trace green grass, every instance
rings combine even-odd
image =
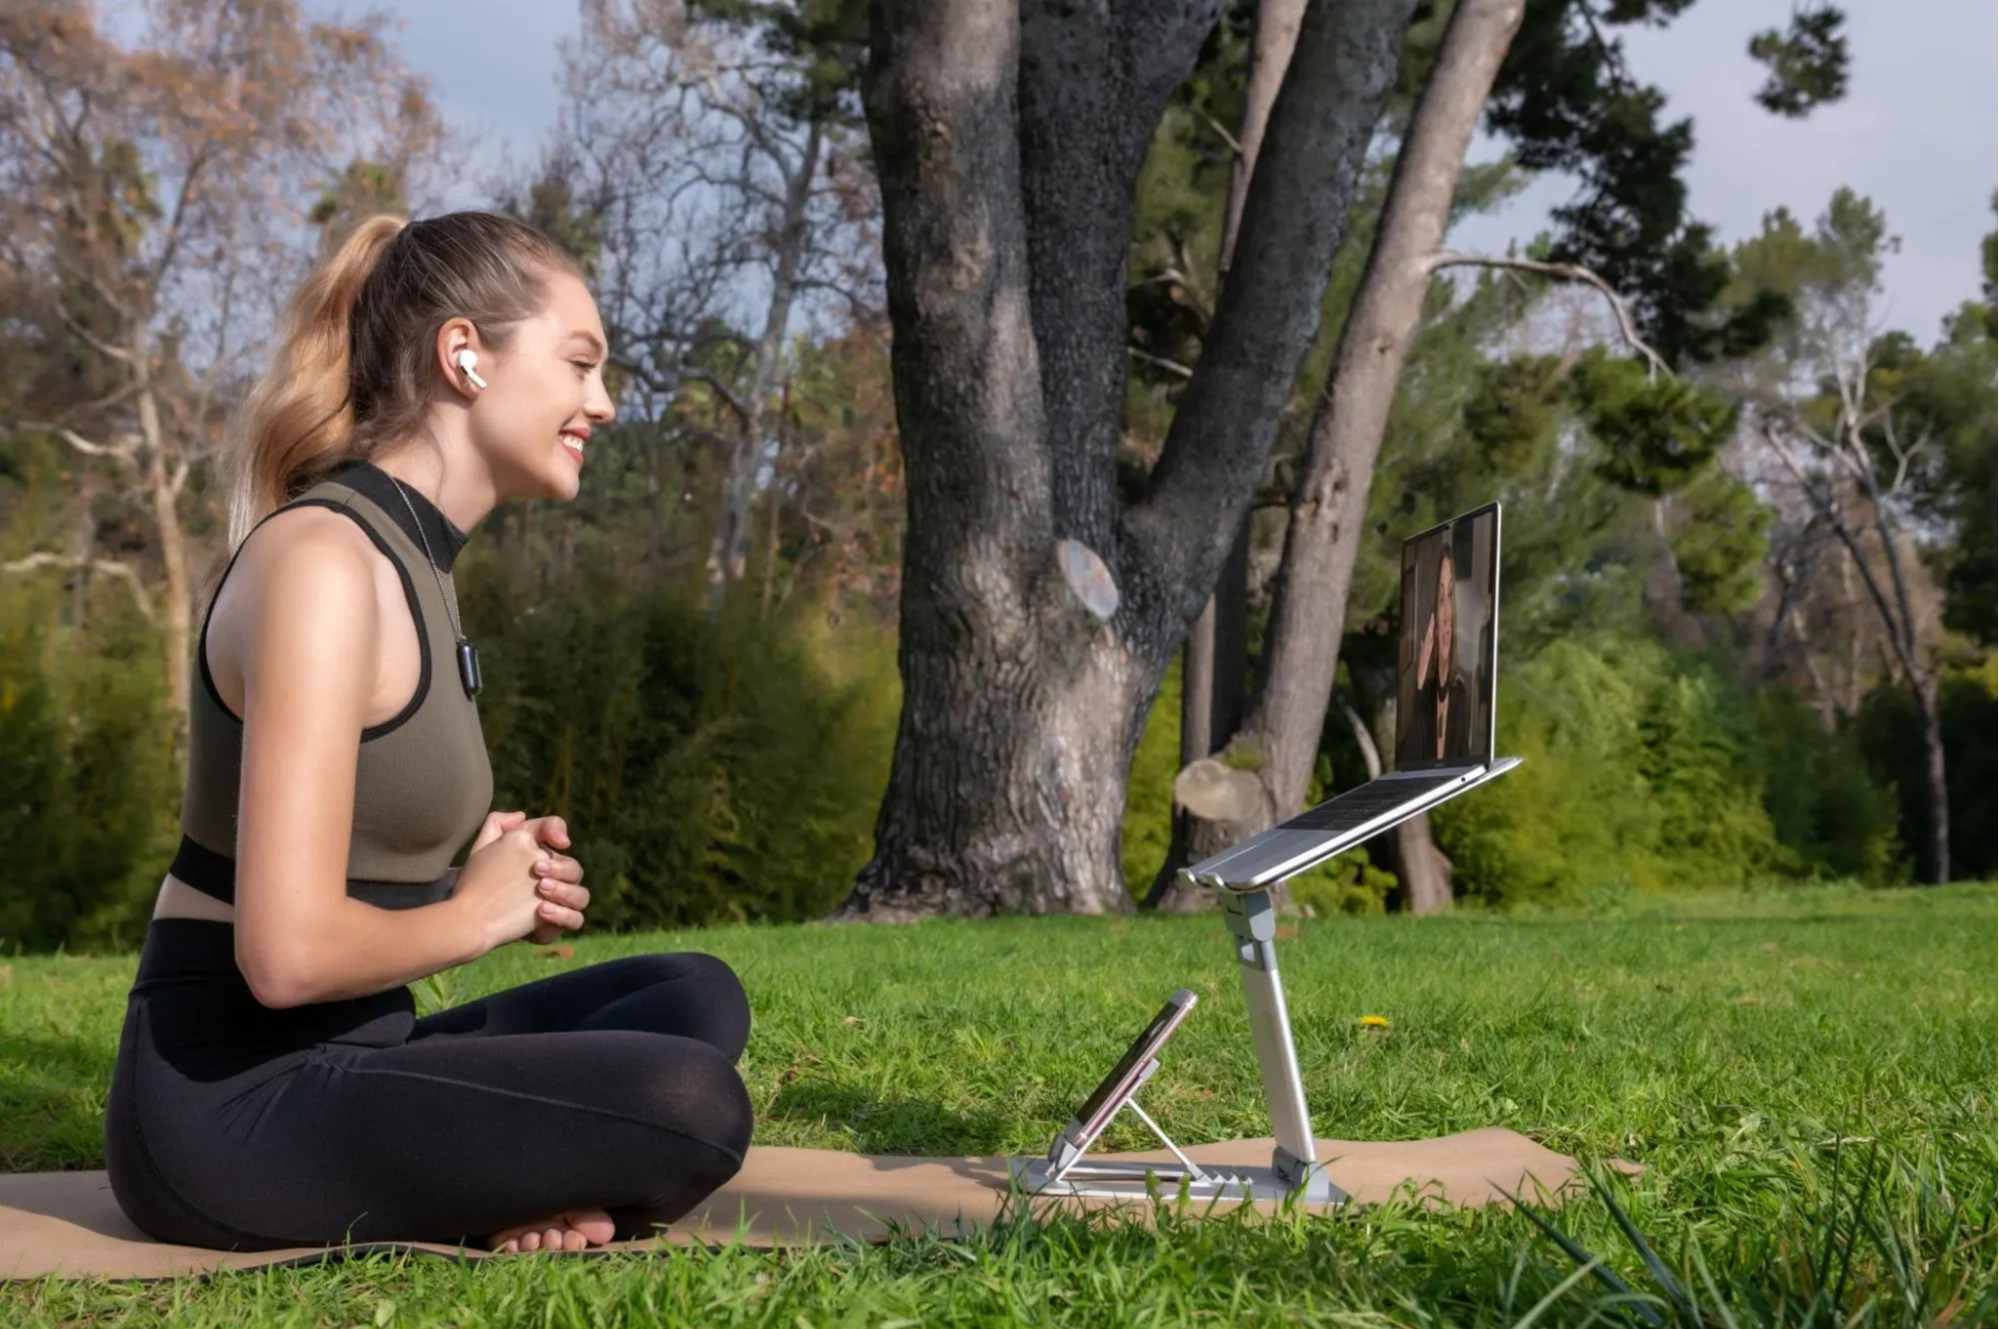
[[[0,1291],[0,1321],[35,1325],[85,1322],[824,1325],[1297,1323],[1539,1325],[1671,1321],[1750,1325],[1993,1323],[1995,1316],[1995,892],[1991,885],[1874,893],[1838,888],[1600,902],[1587,916],[1305,920],[1280,948],[1315,1125],[1322,1136],[1397,1139],[1502,1124],[1591,1163],[1623,1157],[1648,1169],[1554,1215],[1555,1223],[1650,1301],[1622,1301],[1593,1275],[1562,1287],[1578,1266],[1519,1212],[1425,1213],[1389,1206],[1340,1217],[1258,1222],[1004,1224],[987,1237],[769,1255],[741,1251],[567,1262],[537,1256],[473,1268],[415,1259],[152,1285],[32,1284]],[[910,1153],[1036,1152],[1170,989],[1186,984],[1204,997],[1145,1094],[1147,1106],[1181,1142],[1268,1133],[1231,955],[1218,917],[1116,920],[1039,919],[872,928],[750,928],[586,940],[562,962],[513,948],[458,973],[424,1000],[458,1000],[568,966],[646,949],[708,949],[735,964],[751,992],[758,1022],[745,1063],[762,1143]],[[0,965],[0,1169],[99,1167],[102,1102],[133,960],[41,957]],[[1621,1211],[1657,1252],[1665,1277],[1700,1303],[1679,1308],[1617,1223]],[[1121,1124],[1109,1145],[1142,1148],[1148,1141]],[[1369,1013],[1389,1019],[1386,1033],[1358,1026]]]

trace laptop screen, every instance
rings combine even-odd
[[[1406,770],[1489,763],[1494,750],[1494,692],[1496,671],[1499,537],[1500,517],[1497,503],[1470,511],[1406,540],[1403,544],[1400,639],[1398,652],[1395,769]]]

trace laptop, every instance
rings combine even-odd
[[[1407,539],[1402,547],[1401,630],[1398,646],[1396,724],[1392,770],[1183,870],[1197,883],[1237,891],[1260,890],[1308,869],[1519,764],[1520,757],[1494,758],[1500,507],[1495,503],[1471,510]]]

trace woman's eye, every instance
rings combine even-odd
[[[572,361],[572,364],[581,370],[587,373],[596,367],[595,363],[590,361]]]

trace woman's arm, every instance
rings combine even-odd
[[[416,910],[385,912],[346,895],[346,872],[358,762],[358,740],[377,677],[383,635],[371,551],[345,517],[305,508],[266,525],[264,534],[276,537],[238,560],[243,630],[235,635],[243,684],[244,736],[237,850],[236,954],[239,967],[259,1001],[275,1008],[371,994],[476,958],[501,941],[458,897]]]

